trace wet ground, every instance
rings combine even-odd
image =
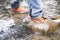
[[[19,14],[15,13],[15,15],[13,12],[12,17],[14,20],[16,24],[16,25],[11,27],[11,28],[4,32],[1,32],[0,35],[0,40],[60,40],[60,27],[55,31],[52,33],[47,34],[45,35],[40,32],[34,32],[31,30],[27,28],[26,23],[22,23],[23,18],[24,18],[29,14],[24,13],[24,14],[17,13]],[[60,3],[59,4],[60,1],[58,0],[56,1],[59,1],[57,5],[56,2],[52,0],[50,1],[48,0],[47,1],[43,1],[45,5],[44,7],[45,9],[44,8],[43,13],[46,13],[44,14],[45,16],[43,17],[51,18],[49,17],[53,17],[52,16],[57,14],[58,16],[60,14],[59,9],[60,11],[60,6],[58,6]],[[50,4],[51,1],[52,3]],[[46,2],[50,2],[48,3]],[[3,0],[1,0],[1,1],[2,1]],[[55,3],[55,4],[54,5],[54,3]],[[46,5],[47,4],[47,7]],[[48,6],[49,6],[49,7],[48,8]],[[53,7],[53,8],[52,9],[52,7]],[[54,10],[55,10],[55,11],[54,12]],[[56,12],[56,10],[57,10],[57,11]],[[1,12],[1,11],[0,10],[0,12]],[[8,12],[7,11],[7,13],[8,13]],[[46,15],[47,15],[47,16],[46,17]],[[49,15],[49,16],[48,17],[48,15]]]
[[[16,22],[16,25],[11,27],[11,28],[4,32],[2,32],[0,33],[0,40],[60,40],[60,32],[59,31],[60,31],[60,27],[55,31],[53,33],[45,34],[40,32],[34,32],[28,28],[28,29],[26,25],[27,25],[27,23],[22,23],[22,18],[25,18],[25,17],[27,14],[20,14],[21,16],[16,16],[19,15],[19,14],[16,14],[14,17],[16,17],[15,22]],[[24,17],[23,15],[25,15]],[[20,21],[18,21],[19,19]],[[22,16],[23,16],[23,17]]]

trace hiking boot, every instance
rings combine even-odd
[[[28,10],[22,7],[18,7],[20,8],[14,9],[12,8],[13,13],[14,12],[18,12],[23,13],[27,11]]]
[[[35,22],[39,23],[44,22],[44,18],[37,18],[35,19],[30,19],[34,22]]]

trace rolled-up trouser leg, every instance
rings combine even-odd
[[[42,17],[42,5],[41,0],[28,0],[28,5],[30,9],[30,16],[33,18],[37,18]]]

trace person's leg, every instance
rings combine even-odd
[[[41,0],[28,0],[28,5],[30,9],[30,15],[33,19],[34,18],[42,17],[42,6],[41,8],[42,5]]]
[[[29,14],[32,19],[34,19],[35,22],[37,19],[38,23],[39,21],[43,21],[44,19],[42,17],[42,4],[41,0],[28,0],[28,5],[30,9],[30,13]]]

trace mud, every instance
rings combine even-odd
[[[12,13],[12,17],[14,20],[16,24],[17,25],[13,26],[4,32],[2,32],[4,31],[0,32],[0,40],[60,40],[60,27],[55,31],[52,33],[46,34],[46,35],[40,32],[33,32],[32,30],[28,29],[26,25],[28,24],[26,23],[22,23],[23,18],[25,18],[28,14],[29,13],[25,14],[27,13],[23,14],[18,13],[16,14],[17,13]],[[58,0],[57,1],[53,0],[43,0],[44,5],[43,3],[44,8],[43,9],[44,17],[50,18],[54,16],[55,15],[60,15],[60,11],[59,13],[60,9],[60,1]],[[3,0],[0,0],[0,10],[1,8],[0,12],[1,16],[3,14],[3,19],[4,17],[5,19],[6,15],[10,15],[8,14],[9,12],[4,11],[7,10],[3,8],[6,6],[2,6],[3,4],[6,5],[4,4],[6,1],[3,2]],[[8,2],[9,1],[7,1],[7,2]],[[49,2],[49,3],[48,4],[48,2]],[[51,2],[53,3],[50,3]],[[2,4],[1,5],[1,3],[2,3]],[[3,10],[2,11],[2,9],[3,9]],[[7,14],[5,14],[5,13],[6,13]],[[49,15],[49,16],[48,17],[48,15]],[[0,19],[1,19],[1,18],[0,17]],[[4,16],[5,15],[5,17]]]

